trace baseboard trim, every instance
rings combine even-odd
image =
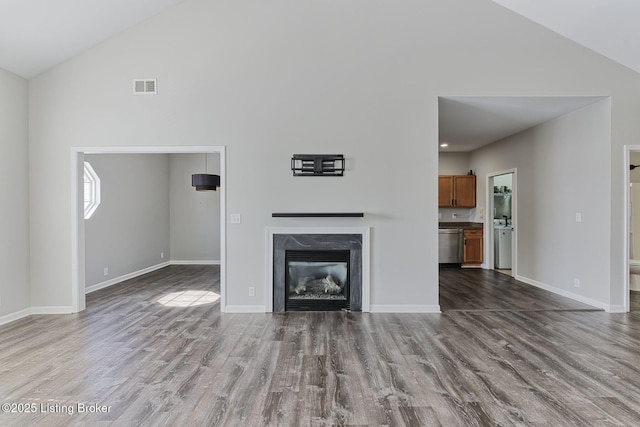
[[[172,265],[218,265],[222,264],[220,260],[171,260],[170,263]]]
[[[73,307],[69,306],[44,306],[40,307],[31,307],[30,311],[30,315],[40,315],[61,314],[70,314],[74,313]]]
[[[569,298],[582,303],[590,305],[594,307],[609,311],[610,307],[609,305],[599,301],[559,288],[522,276],[518,275],[514,277],[517,280],[562,296]]]
[[[267,308],[263,305],[226,305],[224,312],[227,313],[265,313]]]
[[[42,307],[32,307],[28,308],[6,315],[0,317],[0,325],[4,325],[24,318],[33,315],[47,315],[66,314],[70,314],[74,313],[73,307],[69,306],[44,306]]]
[[[605,309],[605,311],[609,312],[610,313],[624,313],[629,312],[625,309],[627,308],[623,305],[607,305]]]
[[[30,315],[31,315],[31,308],[27,308],[22,310],[12,313],[6,315],[0,316],[0,325],[3,325],[14,321],[19,320]]]
[[[159,264],[140,270],[127,274],[105,281],[100,283],[85,287],[85,295],[95,291],[106,288],[113,285],[117,284],[123,281],[128,280],[152,272],[170,265],[170,262],[166,262]]]
[[[395,305],[375,304],[371,304],[370,308],[370,312],[375,313],[441,313],[440,305]]]

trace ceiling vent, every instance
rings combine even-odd
[[[157,94],[157,79],[133,79],[133,94]]]

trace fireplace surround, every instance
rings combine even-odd
[[[279,312],[290,311],[331,311],[336,310],[369,311],[369,228],[354,228],[326,227],[310,228],[281,227],[267,229],[267,278],[267,311]]]

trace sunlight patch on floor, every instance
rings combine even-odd
[[[189,307],[215,303],[220,299],[220,295],[214,292],[209,291],[189,290],[179,292],[174,292],[163,296],[156,301],[159,303],[168,307]]]

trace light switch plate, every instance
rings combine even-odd
[[[231,224],[241,224],[242,221],[241,214],[231,214],[230,217]]]

